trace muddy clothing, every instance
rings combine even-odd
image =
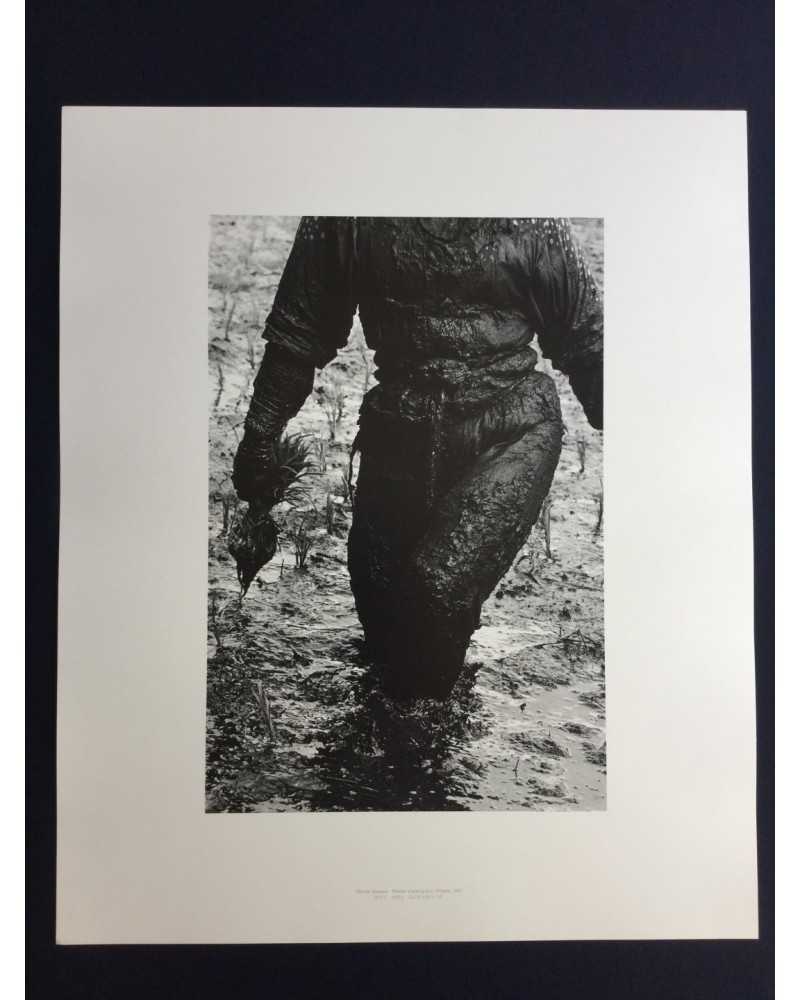
[[[235,488],[241,499],[270,508],[282,498],[284,483],[278,467],[275,445],[289,419],[296,414],[313,389],[314,373],[313,367],[297,361],[291,353],[277,345],[268,344],[254,383],[254,390],[246,420],[243,438],[235,456],[232,479]]]
[[[537,359],[529,344],[536,333],[543,353],[569,378],[593,426],[602,427],[602,308],[594,281],[567,222],[561,219],[472,219],[338,218],[310,217],[301,222],[266,325],[264,338],[287,349],[299,360],[322,369],[346,343],[357,307],[368,346],[375,351],[376,374],[388,407],[402,406],[404,389],[440,389],[464,406],[484,403],[534,369]]]
[[[458,677],[472,632],[479,626],[481,606],[507,570],[529,534],[551,483],[560,453],[562,430],[558,396],[552,378],[534,371],[472,418],[454,416],[433,397],[431,420],[411,423],[395,418],[362,420],[360,440],[362,454],[348,551],[351,582],[368,647],[381,665],[385,689],[398,696],[446,696]]]
[[[479,623],[480,607],[507,569],[532,528],[551,483],[560,452],[562,428],[558,397],[553,380],[536,370],[537,355],[529,345],[535,333],[544,354],[568,377],[593,427],[602,427],[602,310],[597,288],[565,219],[479,219],[305,218],[301,223],[263,333],[271,347],[306,373],[294,383],[307,385],[307,373],[328,363],[347,341],[357,307],[368,346],[375,350],[377,386],[366,395],[361,409],[357,442],[361,460],[348,553],[352,587],[368,648],[379,667],[385,688],[399,696],[447,696],[460,671],[470,636]],[[265,376],[283,412],[300,409],[296,390]]]

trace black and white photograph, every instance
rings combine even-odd
[[[65,110],[60,259],[60,452],[57,937],[62,944],[259,944],[752,938],[758,934],[753,655],[746,115],[710,112],[110,107]]]
[[[208,813],[372,811],[604,811],[607,749],[604,652],[603,331],[604,244],[602,218],[524,218],[213,215],[208,222],[208,565],[205,804]]]

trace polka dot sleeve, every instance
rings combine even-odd
[[[574,236],[568,218],[530,220],[523,236],[523,306],[537,335],[542,352],[561,371],[566,374],[592,425],[602,428],[603,340],[603,304],[600,292],[581,248]]]

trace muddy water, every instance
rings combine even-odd
[[[351,514],[341,483],[367,378],[369,358],[360,347],[358,323],[347,348],[317,381],[316,391],[289,429],[328,441],[329,431],[322,402],[327,378],[339,379],[345,391],[344,417],[309,483],[309,495],[303,510],[277,509],[282,548],[241,601],[233,562],[227,552],[227,525],[236,502],[228,476],[262,346],[257,332],[271,300],[297,219],[219,219],[212,224],[209,303],[210,338],[209,595],[207,683],[207,807],[208,811],[367,810],[569,810],[604,809],[606,766],[602,528],[598,523],[603,439],[588,426],[564,379],[556,373],[566,425],[563,453],[551,493],[549,540],[543,524],[537,524],[514,565],[484,606],[481,628],[475,633],[462,679],[447,703],[394,704],[372,686],[346,570],[346,538]],[[298,569],[288,531],[299,515],[310,525],[312,545],[306,566]],[[601,267],[601,231],[588,222],[577,224],[591,261]]]
[[[493,648],[498,638],[514,631],[504,626],[484,644],[483,629],[477,632],[463,680],[448,703],[422,702],[399,707],[371,687],[353,608],[343,602],[328,608],[326,625],[302,622],[325,578],[315,581],[313,568],[305,578],[263,587],[263,604],[255,611],[233,600],[215,610],[212,628],[220,634],[221,645],[212,636],[209,665],[209,808],[213,810],[358,809],[374,810],[604,808],[605,760],[602,719],[603,687],[600,672],[575,662],[541,656],[546,635],[516,633],[518,651],[502,657]],[[268,705],[268,715],[255,696],[254,680],[262,682]]]

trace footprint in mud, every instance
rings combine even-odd
[[[595,690],[584,692],[579,695],[579,700],[584,704],[600,713],[604,713],[605,709],[605,692],[599,684]]]
[[[561,728],[572,735],[587,737],[600,732],[599,727],[588,725],[578,721],[567,721],[561,725]]]
[[[509,737],[509,742],[516,747],[528,751],[535,751],[551,757],[571,757],[571,751],[567,747],[560,744],[551,737],[537,737],[524,733],[511,733]]]
[[[570,798],[569,791],[565,782],[559,778],[551,781],[538,777],[533,777],[528,779],[527,786],[537,795],[547,798],[556,798],[572,801],[576,801]]]
[[[555,761],[551,759],[533,759],[526,761],[527,766],[536,772],[550,774],[560,774],[564,773],[564,767],[559,764]]]
[[[517,686],[533,684],[552,690],[559,686],[569,684],[572,679],[572,672],[568,663],[564,663],[557,648],[531,645],[510,656],[497,661],[495,680],[499,687],[505,686],[510,682],[516,682]]]
[[[606,766],[606,743],[604,742],[601,747],[596,747],[590,742],[583,742],[584,755],[587,761],[592,764],[604,767]]]

